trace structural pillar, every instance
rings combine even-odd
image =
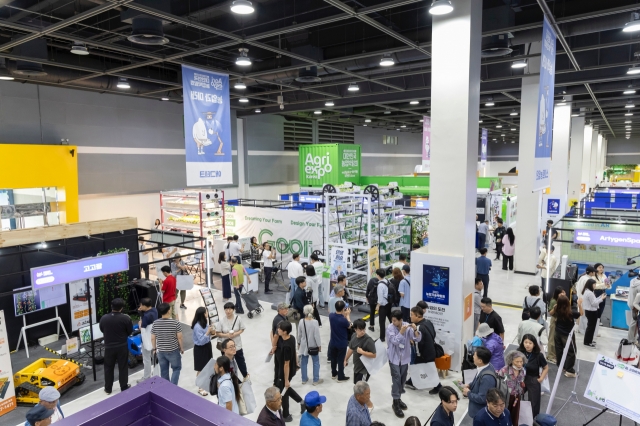
[[[597,166],[597,148],[599,135],[597,130],[593,129],[591,141],[591,155],[589,181],[589,190],[595,187],[596,180]]]
[[[581,198],[581,188],[583,168],[584,143],[585,135],[585,117],[573,117],[571,120],[571,136],[569,156],[569,172],[568,197],[566,211],[570,210],[574,202],[578,202]]]
[[[602,163],[602,156],[603,138],[601,134],[600,136],[599,134],[597,143],[596,166],[596,186],[602,179],[602,174],[603,170]]]
[[[591,149],[593,134],[593,129],[592,125],[586,125],[584,129],[583,162],[581,182],[581,194],[580,198],[583,198],[586,194],[590,185],[590,175],[591,153]]]
[[[552,159],[551,165],[550,190],[551,195],[559,196],[566,201],[567,197],[567,183],[569,179],[569,148],[571,132],[571,105],[563,105],[554,107],[553,132]]]

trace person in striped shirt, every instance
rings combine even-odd
[[[184,352],[183,345],[181,326],[179,322],[171,318],[171,306],[167,303],[163,303],[157,306],[158,313],[161,317],[154,322],[152,326],[151,335],[153,351],[157,353],[162,378],[169,380],[177,386],[182,365],[181,361],[181,357]],[[169,366],[172,371],[171,377],[169,377]]]

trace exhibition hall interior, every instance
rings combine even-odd
[[[638,0],[0,0],[0,424],[8,426],[136,425],[465,426],[634,425],[639,422],[640,195],[640,9]]]

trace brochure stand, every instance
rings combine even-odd
[[[32,324],[27,325],[26,320],[26,315],[22,315],[23,321],[23,326],[21,329],[19,339],[17,344],[16,351],[19,350],[20,342],[24,339],[24,344],[27,357],[28,358],[30,357],[28,347],[26,334],[26,330],[32,328],[45,324],[53,322],[58,322],[57,329],[57,335],[60,336],[60,327],[61,327],[68,341],[69,337],[62,321],[58,314],[58,309],[56,305],[55,310],[55,317],[47,320]]]

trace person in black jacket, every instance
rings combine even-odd
[[[291,322],[296,325],[296,336],[297,334],[297,329],[299,321],[302,317],[304,308],[308,303],[307,293],[305,289],[306,285],[306,276],[300,276],[296,278],[297,289],[294,294],[293,298],[291,302],[291,308],[295,309],[297,312],[296,316]]]
[[[423,318],[423,310],[417,306],[412,308],[410,312],[411,322],[417,326],[422,336],[421,341],[416,343],[416,355],[415,364],[421,364],[435,362],[436,358],[435,339],[436,333],[433,324],[427,319]],[[428,392],[432,395],[438,394],[442,386],[440,382],[438,385]],[[415,389],[410,378],[406,383],[406,385],[414,389]]]
[[[434,413],[429,426],[454,426],[454,417],[453,412],[456,412],[459,396],[453,388],[449,386],[443,386],[439,392],[439,396],[441,403],[437,408]]]
[[[265,398],[266,404],[261,411],[256,422],[261,426],[286,426],[281,408],[282,404],[282,400],[280,392],[276,386],[267,388],[265,392]]]
[[[119,381],[122,392],[130,387],[128,383],[128,336],[133,332],[133,326],[131,318],[122,312],[126,303],[120,298],[116,298],[111,302],[112,312],[102,316],[99,323],[99,327],[104,336],[104,367],[105,385],[104,390],[106,394],[111,394],[114,378],[114,372],[116,361],[118,365]]]
[[[369,331],[375,331],[375,314],[376,306],[378,301],[377,292],[377,288],[379,279],[376,277],[372,277],[369,281],[367,285],[366,293],[366,297],[370,307],[370,311],[369,324],[370,322]]]

